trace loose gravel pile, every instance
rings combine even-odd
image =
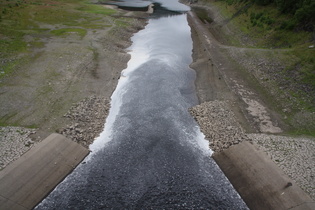
[[[32,147],[34,143],[29,136],[37,131],[35,130],[37,129],[33,129],[18,127],[0,127],[0,170],[1,170],[11,162],[17,159]]]
[[[86,147],[88,147],[94,140],[102,131],[104,127],[105,121],[109,111],[110,103],[108,99],[96,96],[92,96],[87,98],[72,106],[72,107],[64,117],[69,118],[71,122],[69,125],[59,131],[62,134],[68,138]],[[5,167],[12,162],[16,160],[26,152],[33,146],[35,142],[30,138],[30,135],[36,133],[36,129],[32,129],[20,127],[0,127],[0,171]]]
[[[227,102],[223,101],[214,101],[206,102],[191,108],[189,110],[190,113],[198,123],[202,132],[209,141],[209,145],[211,149],[215,152],[219,152],[241,142],[245,140],[250,140],[247,136],[244,131],[236,120],[233,112],[229,108]]]
[[[249,138],[253,139],[254,142],[258,144],[260,149],[266,152],[271,159],[291,178],[296,181],[299,186],[306,192],[310,195],[313,200],[315,200],[315,139],[309,138],[297,138],[293,137],[281,136],[262,134],[248,134]]]
[[[94,140],[102,131],[104,127],[105,121],[109,111],[110,107],[110,103],[108,99],[96,96],[92,96],[87,98],[72,106],[70,110],[63,116],[70,119],[71,123],[67,126],[59,131],[63,135],[72,140],[84,146],[84,147],[88,147]]]
[[[251,141],[258,145],[259,149],[267,153],[267,154],[284,172],[287,175],[297,183],[305,192],[309,194],[311,198],[315,200],[315,138],[299,138],[284,136],[265,134],[246,134],[236,120],[234,114],[229,107],[227,101],[209,101],[196,106],[189,110],[191,114],[199,124],[201,130],[209,141],[210,148],[215,152],[219,152],[243,141]]]

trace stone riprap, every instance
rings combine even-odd
[[[315,200],[315,138],[299,137],[293,137],[273,135],[263,134],[248,134],[249,138],[253,139],[254,142],[258,144],[260,149],[266,152],[271,159],[291,178],[306,192],[310,195],[313,200]]]
[[[32,147],[34,143],[30,137],[30,135],[35,133],[36,129],[25,128],[19,127],[0,127],[0,170],[1,170],[11,162],[17,159]]]
[[[63,116],[70,119],[71,123],[64,128],[58,132],[72,140],[86,147],[88,147],[94,140],[102,131],[104,127],[106,118],[108,114],[110,106],[110,103],[108,99],[97,96],[94,95],[79,102],[73,105],[71,109]]]
[[[201,130],[209,142],[210,148],[216,153],[224,150],[245,140],[250,141],[258,145],[261,150],[267,153],[270,158],[292,179],[313,199],[315,199],[315,138],[292,137],[259,133],[255,134],[246,134],[236,120],[234,113],[231,110],[228,102],[215,100],[203,103],[194,107],[189,110],[191,114],[199,124]]]
[[[214,152],[218,152],[228,148],[233,145],[238,144],[245,140],[250,140],[247,136],[242,128],[236,120],[234,113],[229,109],[227,102],[215,100],[216,101],[205,102],[189,109],[189,111],[194,118],[198,123],[202,132],[203,132],[206,138],[209,142],[210,147]]]

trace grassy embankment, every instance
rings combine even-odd
[[[108,34],[111,35],[113,30],[119,28],[128,26],[128,19],[121,17],[112,17],[112,15],[116,15],[118,11],[107,8],[102,5],[92,4],[88,1],[84,0],[57,0],[53,1],[43,0],[0,0],[0,87],[8,88],[9,80],[18,75],[23,75],[24,67],[34,62],[37,58],[42,57],[47,43],[54,37],[65,38],[65,43],[67,42],[66,38],[75,34],[82,40],[86,38],[86,33],[90,34],[109,27]],[[0,118],[0,126],[24,126],[18,121],[13,119],[17,113],[15,111],[5,115]],[[48,95],[53,91],[47,81],[47,90],[46,86],[38,88],[38,95],[41,95],[41,100],[46,97],[42,94]],[[88,48],[94,52],[94,57],[97,57],[97,50]],[[31,127],[38,127],[37,123],[26,126]],[[56,105],[53,109],[59,109]],[[12,101],[8,103],[17,103]]]
[[[14,71],[18,65],[20,65],[30,59],[27,54],[31,53],[34,49],[43,47],[45,43],[41,41],[41,38],[53,36],[65,36],[70,33],[76,33],[83,38],[86,34],[88,29],[96,29],[111,26],[109,23],[103,22],[102,23],[100,15],[112,15],[116,11],[109,9],[102,7],[104,6],[91,4],[83,0],[57,0],[53,1],[45,0],[0,0],[0,50],[0,59],[1,63],[0,68],[0,78],[8,75]],[[38,37],[34,39],[28,41],[27,36]]]
[[[211,1],[211,3],[217,6],[225,18],[230,21],[244,35],[250,38],[251,42],[247,43],[242,42],[239,37],[228,34],[225,37],[231,45],[243,47],[271,49],[283,49],[280,51],[276,50],[262,53],[260,54],[273,59],[277,58],[280,63],[284,66],[283,70],[277,72],[273,82],[278,96],[285,95],[289,96],[273,100],[276,107],[279,102],[280,104],[278,111],[286,116],[285,121],[293,126],[289,133],[294,134],[303,134],[315,136],[315,123],[303,122],[299,125],[296,125],[296,116],[302,111],[305,116],[309,115],[314,115],[315,109],[315,48],[309,47],[314,45],[315,33],[313,28],[303,29],[303,25],[296,21],[294,15],[281,12],[275,4],[259,5],[250,1],[239,1],[235,0],[225,1]],[[202,10],[198,12],[200,17],[210,22],[212,21]],[[283,107],[287,107],[290,103],[290,112],[282,113]],[[246,56],[257,56],[250,53]],[[313,25],[312,21],[308,26]],[[200,2],[209,2],[204,0]]]

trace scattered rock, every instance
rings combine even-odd
[[[313,86],[302,81],[304,80],[299,65],[294,65],[286,59],[285,55],[281,54],[275,50],[267,51],[269,50],[264,51],[259,49],[255,50],[247,48],[225,47],[227,53],[249,73],[254,76],[261,85],[269,91],[274,98],[283,108],[288,110],[293,109],[300,109],[301,100],[310,104],[314,104],[315,98],[314,96],[315,90]],[[295,97],[291,92],[298,93],[299,97]]]
[[[32,129],[20,127],[0,127],[0,170],[1,170],[10,163],[16,160],[27,151],[34,145],[34,142],[31,140],[30,135],[35,133],[37,129]]]
[[[110,103],[108,99],[100,97],[94,95],[81,101],[76,104],[74,104],[71,109],[63,116],[71,120],[71,123],[64,128],[57,131],[61,134],[87,148],[101,132],[104,128],[105,121],[109,111],[110,107]]]
[[[207,140],[209,140],[209,147],[215,152],[219,152],[243,141],[250,141],[256,143],[262,151],[266,152],[271,159],[292,179],[313,199],[315,199],[315,162],[314,158],[315,144],[314,138],[302,138],[265,134],[246,134],[236,120],[234,113],[230,110],[226,101],[211,101],[200,104],[188,110],[198,123]],[[288,183],[285,187],[289,187],[293,185],[292,183]]]
[[[214,101],[206,102],[191,108],[189,110],[190,113],[198,123],[201,130],[209,142],[209,146],[214,152],[218,152],[228,148],[233,145],[238,144],[245,140],[250,141],[244,131],[236,120],[233,112],[229,109],[228,104],[224,101]]]
[[[260,149],[267,153],[270,158],[291,178],[306,192],[315,200],[315,161],[314,157],[315,145],[315,138],[298,137],[280,136],[276,135],[258,134],[248,134],[248,137],[252,139],[254,143],[258,145]],[[288,188],[290,185],[288,182]]]

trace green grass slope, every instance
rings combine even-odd
[[[25,56],[21,56],[21,54],[26,54],[35,48],[41,48],[44,43],[40,41],[40,38],[52,36],[65,36],[71,33],[76,33],[83,38],[87,32],[87,29],[95,29],[110,26],[110,23],[108,23],[101,21],[101,16],[111,15],[115,13],[115,10],[109,9],[101,5],[92,4],[84,0],[56,0],[52,1],[48,0],[0,0],[0,71],[0,78],[9,74],[14,70],[15,66],[25,62]],[[27,36],[38,37],[29,41],[27,40]]]

